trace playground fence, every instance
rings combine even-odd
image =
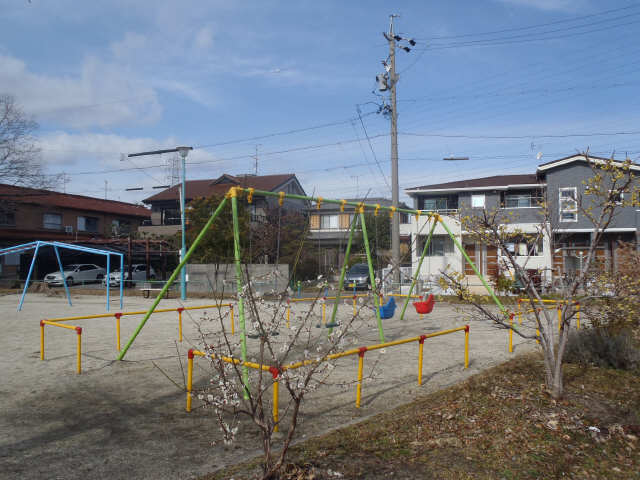
[[[116,322],[116,347],[119,352],[121,348],[120,321],[122,316],[143,315],[147,311],[133,311],[131,312],[121,312],[80,316],[64,317],[52,319],[45,319],[41,320],[40,325],[41,339],[40,337],[41,356],[41,360],[44,360],[44,326],[49,325],[69,329],[76,330],[78,334],[77,361],[77,373],[81,374],[81,342],[82,328],[80,327],[67,325],[62,322],[102,318],[115,318]],[[234,317],[234,304],[226,303],[224,304],[214,304],[197,306],[157,309],[153,313],[174,312],[178,312],[178,338],[181,343],[183,339],[182,324],[182,315],[184,311],[209,309],[212,308],[229,308],[230,318],[230,330],[231,334],[235,334]]]
[[[217,356],[192,349],[188,353],[188,369],[186,407],[186,412],[191,412],[193,383],[193,360],[195,356],[206,357],[251,368],[271,372],[273,379],[273,391],[272,412],[275,425],[274,430],[278,431],[279,414],[278,410],[279,396],[279,382],[278,377],[285,371],[295,369],[323,361],[355,355],[359,356],[356,398],[356,408],[360,408],[363,376],[364,356],[366,352],[415,342],[419,342],[418,359],[418,385],[422,385],[423,347],[426,339],[449,334],[461,331],[465,332],[464,367],[468,369],[469,361],[469,325],[400,340],[366,346],[328,355],[321,360],[307,360],[297,362],[280,367],[271,366],[252,362],[244,362],[239,359],[223,356]]]

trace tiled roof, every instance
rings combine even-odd
[[[292,174],[267,175],[257,176],[234,176],[225,174],[216,179],[190,180],[186,182],[186,201],[199,197],[208,197],[212,195],[223,195],[233,186],[238,186],[247,188],[251,187],[260,190],[272,191],[286,182],[296,176]],[[152,203],[156,201],[175,200],[179,200],[179,185],[175,185],[171,187],[143,200],[144,203]]]
[[[0,184],[0,200],[21,203],[44,205],[55,207],[98,212],[129,216],[148,218],[150,217],[150,210],[144,207],[129,203],[111,200],[107,200],[80,195],[68,194],[46,190],[15,186],[4,184]]]
[[[449,189],[453,190],[458,189],[472,188],[491,187],[513,185],[527,185],[540,183],[536,174],[518,174],[514,175],[502,175],[478,178],[423,186],[409,188],[405,191],[410,192],[416,190],[432,190]]]

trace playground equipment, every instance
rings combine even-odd
[[[106,277],[108,280],[110,273],[110,263],[111,255],[120,256],[120,289],[119,293],[120,299],[120,308],[123,308],[123,282],[124,260],[124,254],[107,250],[103,250],[59,242],[39,241],[35,241],[24,244],[6,248],[0,250],[0,256],[8,254],[20,253],[30,250],[34,250],[33,256],[17,310],[21,311],[26,293],[28,288],[35,264],[38,253],[41,247],[49,246],[53,247],[61,274],[64,270],[59,252],[59,249],[65,249],[106,256]],[[106,310],[109,311],[110,305],[110,292],[109,283],[107,280],[106,285]],[[72,305],[70,294],[64,275],[62,275],[62,279],[69,305]]]
[[[395,298],[391,297],[385,305],[379,307],[379,311],[380,318],[384,319],[388,319],[392,318],[395,312],[396,306]]]
[[[116,347],[119,352],[121,349],[120,320],[122,316],[144,315],[147,311],[132,311],[130,312],[119,312],[111,314],[101,314],[45,319],[41,320],[40,325],[40,358],[44,361],[45,337],[44,326],[48,325],[76,331],[78,335],[77,354],[77,373],[81,374],[81,345],[82,327],[68,325],[60,322],[76,321],[80,320],[106,318],[115,318],[116,324]],[[178,338],[181,343],[183,339],[182,326],[182,315],[184,311],[211,309],[214,308],[220,309],[225,308],[229,309],[231,335],[235,333],[234,320],[234,306],[230,303],[225,304],[213,304],[197,306],[157,309],[154,313],[174,312],[178,312]]]
[[[187,390],[186,395],[186,411],[191,413],[192,405],[193,377],[193,361],[195,356],[217,359],[245,367],[270,372],[273,378],[273,391],[272,412],[275,425],[273,430],[278,431],[279,414],[278,410],[279,396],[279,378],[283,372],[320,362],[349,356],[358,355],[358,365],[356,399],[356,408],[360,408],[361,404],[364,363],[365,352],[416,342],[419,344],[418,355],[418,385],[422,385],[423,347],[426,339],[454,333],[460,331],[465,331],[464,362],[464,368],[468,368],[469,362],[469,340],[470,330],[469,325],[460,327],[400,340],[365,346],[329,355],[320,360],[308,360],[297,362],[279,367],[244,361],[239,359],[216,355],[192,349],[188,351]]]
[[[422,212],[418,210],[398,208],[394,206],[387,207],[343,200],[327,199],[287,193],[283,191],[275,192],[233,186],[225,196],[204,226],[162,289],[127,343],[117,358],[122,360],[166,292],[186,264],[208,230],[229,201],[231,205],[233,224],[234,248],[238,298],[238,309],[241,333],[241,354],[242,362],[247,362],[247,335],[245,321],[243,288],[245,281],[242,272],[238,209],[238,198],[246,193],[246,201],[251,204],[254,195],[277,198],[281,207],[285,199],[300,200],[308,202],[315,202],[318,209],[323,202],[340,205],[342,212],[347,204],[356,207],[349,234],[345,259],[341,271],[338,292],[342,291],[347,263],[356,226],[359,222],[362,232],[372,288],[376,285],[364,213],[367,209],[378,215],[379,211],[387,212],[392,219],[395,214],[404,213],[411,214],[419,218]],[[457,238],[438,214],[429,212],[428,219],[432,224],[426,244],[421,256],[419,265],[421,265],[437,223],[441,224],[444,229],[480,280],[500,310],[507,316],[507,311],[465,251]],[[380,306],[378,296],[374,294],[374,300],[380,340],[384,344],[384,333],[380,315]],[[413,277],[409,293],[403,306],[401,318],[403,318],[419,273],[419,267]],[[340,298],[335,299],[330,323],[334,323]],[[248,376],[248,368],[243,365],[243,379],[245,386],[249,387]],[[328,328],[330,335],[333,328]]]
[[[426,301],[414,302],[413,304],[415,308],[417,313],[422,314],[428,314],[432,312],[435,302],[435,298],[433,294],[430,294]]]

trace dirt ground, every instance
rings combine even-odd
[[[68,306],[63,296],[27,295],[22,312],[16,312],[18,295],[0,296],[0,308],[4,332],[0,338],[0,478],[110,479],[131,478],[191,479],[259,453],[255,428],[243,422],[238,440],[231,448],[224,448],[211,410],[201,408],[195,399],[193,413],[185,413],[184,373],[187,349],[200,346],[197,324],[202,315],[199,311],[183,317],[184,341],[178,344],[177,313],[154,314],[123,361],[115,361],[115,319],[86,319],[67,323],[83,327],[82,375],[75,374],[76,333],[47,325],[46,330],[45,362],[39,359],[39,320],[46,318],[105,313],[105,297],[74,296],[74,307]],[[411,307],[401,323],[398,310],[394,318],[384,321],[386,341],[394,340],[470,324],[470,368],[464,369],[464,332],[426,340],[422,386],[417,386],[417,347],[416,343],[366,353],[365,362],[365,379],[361,409],[355,408],[355,385],[345,389],[336,384],[355,380],[357,369],[357,356],[341,359],[327,386],[308,395],[297,438],[309,437],[352,422],[457,382],[513,356],[507,352],[508,334],[482,321],[471,321],[452,305],[436,304],[434,311],[421,320]],[[378,334],[373,313],[363,310],[364,321],[357,325],[351,347],[378,343]],[[126,342],[142,317],[136,316],[122,318],[122,344]],[[208,378],[205,360],[196,358],[194,385],[206,384]],[[126,298],[124,311],[143,310],[150,306],[152,299]],[[514,335],[514,353],[532,350],[536,345]],[[180,307],[180,300],[162,300],[158,308]],[[351,315],[352,307],[341,304],[338,316],[343,319]],[[205,299],[188,300],[184,306],[205,305]],[[292,317],[306,307],[295,305]],[[111,312],[118,312],[117,301],[112,302]],[[286,409],[286,398],[281,398],[281,410]]]

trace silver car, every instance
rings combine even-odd
[[[66,281],[67,285],[73,285],[76,283],[86,283],[100,281],[105,277],[106,273],[105,269],[94,264],[73,264],[64,267],[64,272],[62,273],[58,271],[47,274],[44,279],[45,283],[51,286],[63,286],[63,277]]]
[[[143,281],[147,280],[147,266],[144,264],[133,264],[131,267],[131,279],[134,284],[137,281]],[[120,282],[120,269],[118,267],[109,274],[109,282],[110,286],[119,286]],[[149,267],[148,279],[155,279],[155,272],[153,267]],[[129,272],[126,267],[123,276],[126,285],[129,280]],[[105,277],[102,282],[105,287],[107,279]]]
[[[345,289],[365,289],[369,288],[370,282],[370,277],[368,264],[364,263],[359,263],[352,266],[347,273],[345,277],[344,286]]]

